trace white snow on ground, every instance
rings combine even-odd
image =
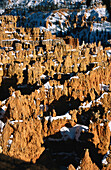
[[[0,9],[0,14],[4,13],[5,10],[4,9]]]
[[[18,39],[13,38],[13,39],[1,40],[4,41],[19,41],[20,43],[20,40]]]
[[[105,18],[106,14],[106,8],[97,8],[96,11],[99,15],[99,17],[100,17],[104,16]]]
[[[100,123],[100,126],[104,126],[104,123]]]
[[[7,106],[5,105],[1,107],[0,113],[0,115],[1,113],[0,118],[4,118],[3,117],[7,108]]]
[[[79,79],[79,77],[78,76],[74,76],[70,78],[70,80],[73,79]]]
[[[40,106],[40,110],[44,111],[45,106],[46,108],[46,112],[48,109],[48,105],[45,105],[41,104]]]
[[[108,16],[108,15],[105,8],[103,7],[101,8],[97,7],[99,8],[87,10],[87,13],[84,9],[79,12],[76,11],[72,12],[68,11],[66,12],[57,10],[52,12],[39,12],[41,11],[28,12],[28,10],[25,11],[26,15],[25,13],[26,21],[24,22],[24,26],[33,27],[39,27],[41,31],[42,30],[51,31],[52,34],[57,34],[55,35],[59,36],[59,33],[63,35],[66,35],[67,33],[71,28],[72,26],[70,21],[68,25],[65,23],[68,18],[69,15],[72,20],[73,20],[75,15],[77,14],[79,18],[78,23],[77,21],[77,26],[80,26],[81,24],[81,18],[85,13],[86,15],[86,21],[90,19],[91,21],[93,17],[96,16],[94,20],[92,33],[91,31],[90,36],[90,38],[88,38],[89,32],[87,28],[86,29],[82,29],[79,33],[77,30],[75,34],[71,33],[71,34],[74,38],[78,38],[77,37],[81,40],[81,38],[84,38],[84,42],[85,40],[87,43],[88,39],[90,42],[97,41],[107,42],[108,38],[108,34],[111,35],[111,24],[108,22],[107,21],[101,22],[101,17]],[[61,3],[63,6],[63,2],[59,0],[48,0],[50,1],[43,0],[36,0],[35,4],[33,0],[29,0],[28,3],[25,3],[25,7],[32,6],[32,7],[37,5],[40,4],[45,6],[48,3],[52,3],[53,1],[55,5],[58,1],[59,10],[61,7],[60,8]],[[48,28],[46,29],[45,25],[47,20],[49,21]],[[72,3],[79,2],[82,0],[73,0]],[[17,4],[20,4],[25,1],[23,0],[18,0],[19,3]],[[15,11],[12,11],[11,15],[15,14]],[[102,23],[97,23],[97,21],[98,20]],[[70,1],[66,0],[66,4],[68,2]],[[22,16],[22,12],[20,12],[21,17]],[[98,29],[98,35],[96,35],[97,31]],[[102,31],[102,35],[101,33]]]
[[[7,99],[6,99],[1,102],[3,104],[5,104]]]
[[[13,121],[9,121],[9,124],[10,122],[13,126],[15,123],[22,122],[24,121],[22,120],[15,120]]]
[[[88,19],[90,17],[91,20],[94,16],[96,16],[95,20],[97,20],[99,18],[103,17],[108,16],[106,9],[107,8],[97,8],[95,9],[91,9],[87,10],[87,12],[84,10],[83,10],[79,12],[78,13],[77,15],[79,16],[85,14],[86,15],[86,19]]]
[[[90,108],[92,104],[92,100],[91,103],[90,101],[87,105],[85,101],[82,106],[79,106],[79,108]]]
[[[3,130],[3,128],[5,124],[0,120],[0,125],[1,133]]]
[[[10,147],[13,141],[13,136],[12,133],[8,141],[8,145],[6,146]]]
[[[100,88],[100,90],[110,91],[109,90],[109,85],[106,85],[102,83],[103,84],[99,84]]]
[[[47,116],[44,118],[48,121],[49,119],[52,123],[53,120],[61,119],[64,119],[65,118],[70,120],[71,119],[71,115],[68,113],[65,114],[65,115],[53,117],[51,116]]]
[[[95,70],[99,68],[101,66],[98,66],[94,68],[92,69]]]
[[[47,76],[43,74],[39,77],[42,79],[46,79]]]
[[[106,50],[106,52],[109,58],[111,57],[111,50]]]
[[[44,84],[45,89],[46,89],[50,90],[48,89],[53,88],[50,84],[49,81],[48,82]],[[54,88],[60,88],[63,90],[63,87],[65,86],[61,85],[56,85],[58,86],[54,86]]]
[[[111,122],[110,120],[109,124],[110,132],[111,130]]]
[[[83,125],[77,124],[75,126],[71,128],[63,127],[60,129],[60,132],[62,136],[63,137],[58,139],[52,138],[48,138],[49,141],[58,141],[56,142],[63,141],[67,141],[68,139],[72,140],[76,139],[74,140],[79,141],[79,138],[81,134],[81,131],[88,131],[88,127]]]
[[[107,91],[106,93],[105,91],[99,98],[94,101],[100,103],[101,103],[100,100],[102,98],[104,98],[104,95],[108,95]]]
[[[63,127],[60,129],[60,131],[62,135],[62,139],[65,141],[69,139],[73,139],[71,140],[76,139],[78,142],[79,140],[79,138],[82,130],[87,131],[88,131],[88,127],[83,125],[77,124],[75,126],[71,128]]]
[[[45,89],[49,89],[52,88],[52,87],[49,82],[48,82],[44,84],[45,88]]]
[[[110,154],[110,149],[103,158],[102,160],[102,164],[103,164],[107,165],[108,163],[106,159],[109,154]]]
[[[57,3],[58,5],[59,6],[64,3],[64,0],[47,0],[49,1],[45,0],[35,0],[37,1],[33,0],[14,0],[14,1],[10,3],[7,7],[12,7],[16,5],[19,6],[23,5],[27,7],[31,7],[36,6],[40,4],[45,5],[48,3],[52,3],[56,5]],[[74,5],[75,1],[77,4],[77,2],[81,2],[83,0],[73,0],[71,1]],[[70,4],[70,1],[66,0],[66,3]]]
[[[55,88],[59,88],[63,90],[64,86],[62,85],[58,85],[56,86],[55,87]]]
[[[2,108],[3,111],[5,112],[7,108],[7,106],[5,104]]]
[[[87,105],[85,101],[82,105],[83,106],[79,106],[79,108],[91,108],[93,102],[97,103],[102,104],[100,101],[101,98],[104,98],[104,95],[108,95],[107,91],[106,93],[105,91],[99,98],[93,101],[90,101]]]
[[[93,31],[99,30],[97,31],[103,31],[110,32],[111,30],[111,24],[109,22],[105,21],[102,23],[94,23],[93,26]]]
[[[80,170],[81,168],[79,165],[76,170]]]
[[[16,97],[15,92],[13,92],[12,95],[14,98]]]

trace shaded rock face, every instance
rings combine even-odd
[[[37,170],[35,169],[40,170],[48,170],[48,168],[46,168],[46,167],[42,165],[33,164],[17,159],[13,158],[13,159],[10,157],[6,155],[2,154],[0,154],[0,169],[6,169],[10,170],[15,169],[26,169],[24,170],[32,169]]]
[[[15,122],[14,124],[14,121],[10,122],[12,121],[7,122],[3,132],[2,138],[3,144],[3,154],[9,155],[9,156],[17,158],[25,161],[28,162],[32,161],[34,164],[36,161],[40,156],[44,150],[44,147],[41,147],[42,142],[43,144],[43,139],[41,134],[42,126],[40,121],[38,120],[34,120],[31,118],[28,120],[26,120],[22,122]],[[7,135],[7,133],[9,129],[9,133]]]

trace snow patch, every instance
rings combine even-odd
[[[0,126],[1,132],[2,132],[5,124],[0,120]]]
[[[110,153],[110,149],[103,158],[102,160],[102,164],[103,164],[107,165],[108,163],[106,159]]]
[[[45,118],[48,122],[49,119],[51,123],[53,120],[61,119],[64,119],[65,118],[70,120],[71,119],[71,115],[68,113],[64,114],[66,115],[58,116],[54,117],[50,116],[45,117]]]
[[[15,120],[13,121],[9,121],[9,124],[10,122],[13,126],[15,123],[22,122],[24,121],[22,120]]]
[[[79,136],[80,138],[81,132],[82,130],[87,131],[88,131],[88,127],[83,125],[77,124],[75,126],[71,128],[63,127],[60,129],[60,131],[63,137],[64,142],[65,141],[69,139],[73,140],[74,139],[77,141],[79,141]]]

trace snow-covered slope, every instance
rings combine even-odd
[[[17,0],[10,0],[10,2],[7,7],[14,7],[15,5],[15,8],[11,10],[10,14],[13,15],[19,15],[20,17],[17,26],[28,27],[40,27],[40,29],[44,29],[48,31],[51,31],[52,34],[56,34],[58,36],[72,35],[75,38],[79,38],[80,43],[81,45],[84,40],[87,44],[87,42],[97,42],[101,41],[103,45],[104,44],[108,44],[107,40],[110,39],[111,35],[111,26],[110,22],[101,18],[108,18],[108,13],[105,7],[105,6],[100,5],[99,7],[98,5],[93,8],[87,8],[81,9],[82,7],[80,3],[81,0],[75,0],[71,1],[67,0]],[[90,22],[92,22],[92,31],[90,31]],[[76,23],[76,28],[74,28],[74,23]],[[85,20],[82,22],[84,16],[85,16]],[[31,10],[27,7],[32,7],[32,9]],[[61,7],[65,5],[65,9]],[[20,7],[21,5],[21,8],[16,8],[17,6]],[[42,8],[39,8],[41,4]],[[38,8],[33,8],[34,6]],[[75,19],[77,16],[77,20]]]
[[[65,0],[67,1],[61,0],[10,0],[10,2],[8,2],[8,0],[7,1],[7,7],[19,6],[32,7],[39,5],[44,5],[48,3],[53,4],[51,3],[55,4],[53,5],[58,4],[59,7],[60,5],[64,4],[64,2],[67,4],[71,4],[69,3],[73,4],[81,2],[83,0],[71,0],[73,1]]]

